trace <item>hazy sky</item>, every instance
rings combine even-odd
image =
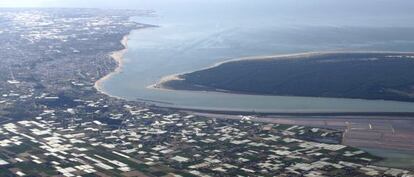
[[[329,24],[361,25],[368,24],[380,24],[386,26],[413,26],[414,12],[414,0],[0,0],[0,7],[74,7],[97,8],[140,9],[155,10],[160,14],[176,15],[181,18],[189,17],[194,18],[207,15],[216,15],[218,20],[225,17],[237,19],[244,18],[257,18],[261,16],[267,16],[282,17],[284,16],[289,17],[289,21],[299,19],[311,21],[325,21]]]
[[[45,6],[50,3],[54,3],[59,0],[1,0],[0,2],[0,6],[5,7],[38,7]]]
[[[151,3],[151,0],[0,0],[0,7],[88,7],[111,8],[124,8],[130,6],[131,4],[133,5],[142,4],[143,6],[147,6],[145,4]]]
[[[110,8],[126,8],[131,7],[135,8],[137,6],[141,6],[144,8],[149,8],[153,6],[158,6],[161,4],[165,5],[172,1],[173,4],[182,3],[189,3],[189,2],[193,3],[199,1],[204,1],[202,0],[0,0],[0,7],[87,7]],[[207,2],[220,1],[218,0],[204,0]],[[232,0],[220,0],[223,1],[234,1]]]
[[[183,5],[187,4],[202,3],[258,3],[269,2],[269,0],[255,0],[253,1],[249,0],[0,0],[0,7],[90,7],[113,8],[122,8],[140,6],[145,8],[152,7],[157,7],[173,5],[173,6],[178,4]],[[334,10],[336,11],[347,10],[352,10],[351,8],[357,8],[353,10],[368,10],[374,9],[386,11],[387,9],[391,11],[413,11],[414,6],[414,1],[410,0],[271,0],[271,2],[280,5],[291,5],[311,8],[327,6],[338,5]]]

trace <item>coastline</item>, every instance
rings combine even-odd
[[[120,73],[122,70],[124,63],[123,57],[127,51],[128,49],[128,39],[130,34],[124,35],[120,42],[122,44],[123,48],[123,49],[116,51],[112,52],[110,55],[110,56],[117,64],[116,68],[111,72],[97,80],[94,84],[94,87],[97,91],[98,92],[102,94],[108,95],[110,97],[119,98],[121,98],[113,95],[111,95],[103,90],[103,85],[102,87],[103,82],[104,82],[109,79],[116,74]]]
[[[414,52],[406,52],[384,51],[327,51],[323,52],[319,51],[310,51],[312,52],[295,53],[291,54],[287,54],[267,55],[259,56],[241,57],[227,60],[220,62],[215,63],[209,66],[199,69],[191,71],[180,73],[173,74],[165,76],[155,83],[146,87],[149,89],[154,89],[166,91],[174,91],[179,89],[170,88],[164,84],[173,81],[182,81],[186,79],[181,76],[186,74],[190,74],[194,72],[199,71],[205,70],[220,66],[220,65],[228,63],[241,61],[264,60],[280,60],[301,59],[313,56],[335,54],[369,53],[388,54],[386,53],[393,54],[414,54]],[[238,94],[245,94],[247,93],[243,93],[228,91],[226,90],[220,91],[220,89],[214,91],[210,90],[206,91],[207,90],[184,90],[187,91],[195,91],[216,92],[220,92]],[[261,94],[247,94],[249,95],[263,95]]]
[[[95,82],[94,87],[99,93],[104,94],[110,97],[121,99],[124,99],[117,96],[111,95],[103,90],[103,82],[122,71],[124,64],[123,58],[128,49],[128,41],[129,33],[122,38],[121,43],[124,47],[122,50],[115,51],[110,54],[111,58],[116,61],[117,65],[115,69],[111,72],[99,79]],[[341,53],[339,52],[307,52],[309,53],[304,53],[285,55],[277,55],[261,56],[245,57],[228,60],[221,62],[216,63],[212,65],[199,70],[202,70],[218,66],[218,65],[223,64],[229,62],[234,62],[248,60],[270,60],[287,57],[289,58],[302,57],[313,55],[327,54],[334,53]],[[173,88],[166,87],[166,86],[162,84],[170,81],[183,80],[185,79],[181,75],[194,72],[198,70],[194,70],[194,71],[168,75],[163,77],[156,83],[147,87],[147,88],[151,89],[155,89],[167,91],[173,91]],[[203,114],[203,110],[188,110],[184,108],[176,108],[176,110],[181,111],[194,111]],[[300,116],[309,116],[306,118],[312,118],[314,115],[307,113],[302,113],[303,115],[300,113],[293,113],[293,115],[297,114]],[[207,114],[211,111],[214,115],[215,111],[214,110],[207,110]],[[231,111],[229,112],[226,111],[223,113],[231,115]],[[237,115],[242,114],[246,113],[236,112]],[[206,92],[218,92],[216,91],[203,91]],[[391,113],[379,113],[387,115]],[[373,113],[374,115],[378,115],[378,113]],[[336,114],[334,113],[325,113],[328,114]],[[357,113],[349,113],[352,114],[359,114]],[[170,110],[172,108],[167,106]],[[248,112],[247,115],[251,115]],[[362,115],[367,113],[361,113]],[[224,93],[229,93],[228,91]],[[406,114],[411,114],[410,112]],[[343,113],[346,115],[347,113]],[[192,90],[185,90],[188,91]],[[362,147],[356,147],[361,148]]]
[[[181,77],[182,74],[171,74],[173,75],[168,75],[161,78],[160,80],[153,84],[146,87],[148,89],[149,89],[165,90],[166,91],[170,90],[174,90],[176,89],[169,88],[165,86],[165,83],[172,81],[185,80],[185,79]],[[186,73],[182,73],[184,74]]]
[[[213,68],[226,63],[240,61],[255,60],[259,60],[274,59],[288,57],[300,57],[313,55],[324,54],[335,53],[333,52],[304,52],[306,53],[288,54],[273,55],[261,56],[241,57],[240,58],[230,59],[225,61],[219,62],[209,66],[199,69],[191,71],[180,73],[168,75],[163,77],[158,81],[155,83],[146,87],[149,89],[154,89],[168,91],[172,91],[177,89],[170,88],[165,86],[165,83],[172,81],[185,80],[182,76],[182,75],[189,74],[194,72],[208,69]]]

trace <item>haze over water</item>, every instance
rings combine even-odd
[[[146,87],[157,82],[162,76],[196,70],[229,59],[248,56],[284,54],[314,51],[330,51],[334,50],[349,51],[358,50],[385,51],[414,51],[414,28],[410,21],[414,16],[409,7],[413,7],[414,3],[403,1],[391,4],[381,0],[359,2],[361,1],[332,2],[327,0],[307,1],[275,1],[271,0],[251,1],[234,0],[222,1],[203,1],[175,0],[173,1],[157,1],[132,4],[139,9],[152,9],[156,11],[157,17],[139,17],[132,19],[138,22],[157,25],[161,27],[134,31],[130,36],[128,47],[128,51],[124,57],[125,63],[121,72],[105,82],[103,86],[105,91],[110,94],[131,100],[140,99],[168,102],[173,106],[210,109],[250,110],[271,112],[276,111],[286,112],[303,111],[352,111],[356,112],[365,111],[414,111],[414,103],[405,103],[401,102],[346,99],[241,95],[205,92],[167,91],[148,89]]]

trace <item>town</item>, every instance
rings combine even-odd
[[[130,18],[134,16],[150,16],[152,11],[138,11],[82,9],[3,9],[0,13],[0,53],[0,144],[0,176],[188,176],[391,176],[409,177],[414,175],[412,171],[375,165],[381,158],[369,154],[359,149],[342,145],[342,132],[330,129],[291,125],[256,122],[248,117],[238,120],[215,119],[163,108],[154,107],[145,103],[114,98],[97,91],[94,85],[96,81],[113,71],[117,64],[109,55],[113,52],[122,49],[121,39],[133,30],[155,26],[131,22]]]
[[[46,110],[33,119],[4,124],[0,130],[3,138],[0,142],[1,150],[1,165],[17,175],[34,174],[74,176],[95,174],[99,176],[253,176],[406,176],[411,172],[405,170],[375,166],[370,164],[380,159],[357,149],[338,144],[330,144],[301,139],[341,139],[341,133],[324,129],[251,122],[250,120],[218,120],[176,113],[160,112],[137,108],[129,105],[124,105],[122,111],[110,114],[108,120],[93,119],[94,115],[100,114],[98,111],[108,106],[97,102],[82,100],[76,100],[82,105],[75,109],[59,110]],[[89,109],[90,119],[73,118],[82,109]],[[71,117],[71,119],[62,122],[62,117]],[[8,172],[3,171],[4,176]]]

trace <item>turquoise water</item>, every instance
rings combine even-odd
[[[396,150],[378,149],[374,148],[361,148],[364,150],[372,154],[373,155],[385,158],[384,160],[377,163],[376,165],[390,167],[399,168],[403,168],[413,170],[414,168],[414,152],[410,151]]]
[[[300,1],[271,1],[267,0],[251,2],[232,0],[223,2],[215,1],[209,3],[202,1],[171,4],[171,8],[159,2],[154,9],[157,13],[157,17],[137,17],[132,20],[139,22],[157,25],[161,27],[138,30],[131,33],[128,43],[128,51],[124,57],[125,63],[121,73],[115,75],[103,83],[103,90],[110,94],[131,100],[142,99],[163,102],[158,104],[177,107],[224,110],[240,110],[270,112],[370,112],[376,111],[385,112],[414,112],[414,103],[374,100],[299,97],[246,95],[205,92],[171,91],[148,89],[147,86],[156,83],[162,76],[196,70],[229,59],[248,56],[285,54],[314,51],[351,51],[355,50],[364,51],[414,51],[414,24],[410,24],[414,12],[405,12],[403,7],[388,7],[396,10],[400,9],[401,13],[392,12],[388,14],[378,5],[351,14],[348,10],[356,7],[352,5],[319,0],[321,7],[308,3],[297,4]]]

